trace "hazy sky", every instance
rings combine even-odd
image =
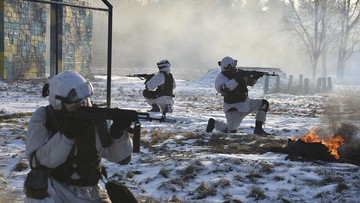
[[[239,66],[259,66],[288,68],[289,62],[294,62],[293,54],[297,52],[292,45],[290,36],[283,32],[278,16],[270,16],[273,20],[267,19],[267,26],[263,25],[257,14],[248,13],[240,9],[240,5],[235,5],[236,8],[226,5],[221,9],[216,1],[192,1],[195,3],[188,3],[191,1],[168,0],[166,4],[153,3],[141,6],[136,3],[125,3],[121,1],[113,1],[114,9],[113,53],[115,57],[113,61],[114,67],[154,67],[159,60],[167,59],[172,63],[173,68],[206,70],[217,66],[217,62],[227,55],[237,58]]]
[[[126,68],[152,68],[156,69],[156,62],[166,58],[172,63],[173,69],[182,70],[197,70],[206,71],[211,68],[217,68],[217,62],[225,56],[231,56],[238,60],[238,66],[256,66],[281,68],[288,74],[303,74],[307,77],[311,77],[311,67],[306,55],[298,46],[299,39],[285,28],[282,19],[281,13],[273,8],[267,15],[261,15],[261,10],[256,10],[256,6],[250,4],[244,5],[241,1],[211,0],[169,0],[159,3],[143,0],[143,5],[135,0],[111,0],[114,7],[113,54],[113,69]],[[329,74],[334,73],[334,64],[329,64]]]

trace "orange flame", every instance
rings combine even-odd
[[[328,152],[337,159],[340,157],[337,151],[338,147],[342,144],[343,144],[345,140],[344,139],[342,135],[334,135],[336,134],[331,135],[328,139],[322,140],[319,139],[319,137],[316,132],[315,128],[312,128],[309,133],[299,138],[301,140],[308,143],[316,143],[318,142],[324,145],[328,148]]]

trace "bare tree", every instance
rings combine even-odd
[[[337,75],[338,79],[343,79],[345,67],[348,60],[353,54],[356,48],[359,44],[360,35],[359,30],[360,9],[359,0],[354,1],[352,0],[337,0],[339,11],[340,17],[339,46],[338,44],[339,53],[338,51],[337,71]]]
[[[328,27],[327,13],[328,9],[328,0],[302,0],[298,1],[299,5],[297,7],[294,0],[289,0],[290,9],[293,13],[292,16],[287,18],[286,21],[289,26],[300,38],[305,48],[307,54],[311,63],[312,69],[312,78],[315,80],[317,73],[317,68],[321,54],[325,54],[327,48],[326,44]],[[326,62],[326,55],[323,55],[323,75],[326,74],[326,63],[324,63],[324,59]]]

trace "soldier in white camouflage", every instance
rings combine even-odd
[[[159,72],[148,78],[145,82],[145,90],[143,91],[143,95],[147,103],[152,106],[151,112],[173,113],[174,97],[173,91],[176,87],[176,83],[170,69],[171,65],[168,60],[162,60],[157,63],[157,65]]]
[[[26,156],[30,163],[32,169],[32,173],[28,175],[25,181],[24,188],[26,194],[25,203],[47,202],[62,203],[67,202],[80,203],[111,202],[106,191],[100,187],[98,183],[102,175],[101,171],[102,169],[101,160],[103,158],[111,162],[122,164],[128,164],[131,159],[133,148],[133,144],[127,132],[127,130],[132,122],[125,119],[115,120],[109,127],[111,143],[109,146],[105,147],[101,144],[96,125],[88,120],[60,120],[57,112],[74,112],[82,106],[93,106],[90,97],[93,93],[93,88],[90,82],[88,82],[80,75],[74,71],[64,71],[50,79],[49,84],[49,101],[50,105],[41,107],[36,110],[29,121],[26,142]]]
[[[261,136],[265,136],[270,134],[263,130],[262,126],[266,120],[266,116],[269,106],[269,102],[264,99],[250,99],[248,96],[248,90],[247,86],[254,86],[259,78],[264,75],[259,72],[254,71],[254,74],[246,71],[240,71],[236,69],[237,61],[227,55],[220,61],[218,63],[221,68],[221,73],[219,73],[215,80],[215,87],[218,93],[220,93],[224,98],[223,108],[226,118],[226,123],[210,118],[206,130],[207,132],[211,132],[215,129],[221,132],[232,133],[236,133],[244,117],[252,112],[256,112],[255,120],[256,118],[254,133]]]

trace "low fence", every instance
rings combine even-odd
[[[293,75],[289,75],[288,79],[279,77],[279,76],[274,77],[270,77],[275,79],[272,79],[271,80],[269,76],[265,76],[264,81],[264,94],[274,93],[278,93],[301,94],[306,94],[323,93],[331,91],[333,87],[332,82],[332,78],[330,77],[325,77],[317,78],[316,82],[312,81],[308,78],[303,78],[305,77],[301,74],[300,74],[296,85],[295,82],[294,77]]]

